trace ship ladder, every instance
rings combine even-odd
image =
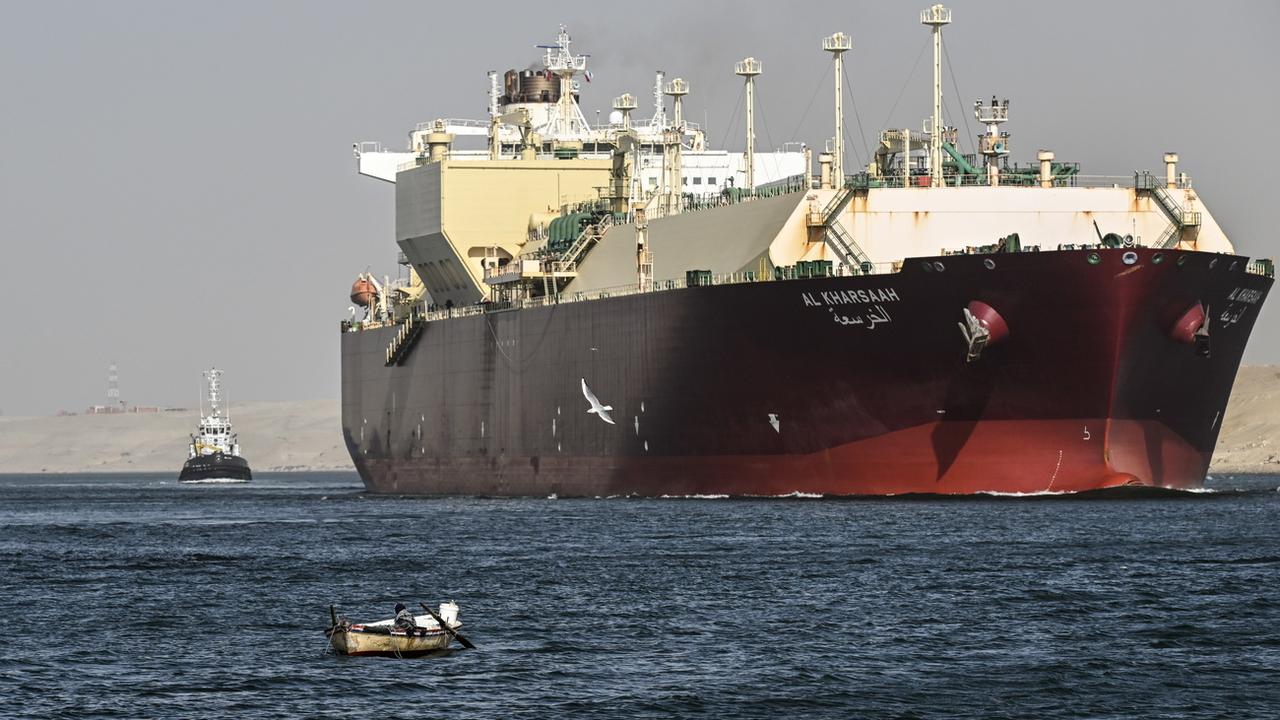
[[[561,263],[577,263],[584,254],[597,242],[602,238],[612,223],[612,215],[605,215],[596,222],[588,225],[583,230],[575,241],[570,247],[560,258]]]
[[[826,242],[839,257],[846,266],[855,270],[869,263],[869,258],[856,243],[851,235],[842,225],[838,219],[834,219],[827,227],[824,236]]]
[[[821,212],[823,226],[829,226],[834,222],[838,221],[838,216],[851,201],[855,192],[853,187],[847,185],[838,190]]]
[[[386,349],[385,358],[385,366],[402,365],[411,350],[421,336],[424,323],[411,316],[399,325],[399,330]]]
[[[841,214],[853,199],[856,190],[851,186],[847,185],[838,190],[818,215],[816,224],[822,228],[824,241],[847,267],[856,270],[869,261],[868,257],[857,244],[849,231],[844,228],[839,219]],[[815,224],[812,220],[811,226]]]
[[[1185,228],[1198,228],[1201,224],[1201,213],[1185,210],[1174,198],[1165,186],[1159,183],[1157,179],[1145,174],[1135,184],[1142,190],[1146,190],[1155,199],[1156,203],[1169,220],[1170,224],[1161,235],[1154,246],[1164,249],[1173,249],[1181,240]]]

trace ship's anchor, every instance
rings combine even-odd
[[[986,322],[976,317],[966,306],[963,310],[964,321],[958,324],[967,346],[966,362],[972,362],[979,358],[990,340],[990,332]]]
[[[1211,353],[1209,329],[1210,321],[1210,314],[1207,306],[1205,310],[1203,323],[1196,329],[1193,338],[1196,354],[1201,357],[1210,357]]]
[[[1198,356],[1205,357],[1210,357],[1210,308],[1198,302],[1189,308],[1178,318],[1170,329],[1169,334],[1172,339],[1179,342],[1193,345]]]
[[[966,362],[976,361],[988,346],[997,344],[1009,337],[1009,329],[1004,319],[995,309],[985,302],[975,300],[969,302],[963,310],[964,321],[958,324],[966,345]]]

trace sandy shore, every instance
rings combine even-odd
[[[0,473],[50,473],[152,471],[177,473],[187,455],[188,437],[196,425],[196,411],[153,414],[87,415],[61,417],[0,417]],[[245,454],[255,471],[353,470],[350,460],[341,439],[338,400],[246,403],[233,408],[233,420]],[[1211,472],[1280,472],[1280,366],[1255,366],[1240,369],[1224,421]]]
[[[189,437],[197,425],[197,410],[151,414],[85,415],[58,417],[0,417],[0,472],[178,472],[187,457]],[[283,470],[354,470],[342,440],[337,399],[299,402],[267,402],[238,404],[232,408],[232,422],[240,439],[242,452],[255,472]]]
[[[1280,365],[1242,367],[1239,373],[1231,395],[1211,467],[1211,472],[1265,473],[1280,473]]]

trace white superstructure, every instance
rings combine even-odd
[[[804,152],[796,143],[766,152],[743,153],[707,149],[704,129],[697,123],[685,121],[678,113],[667,114],[665,97],[671,96],[675,106],[689,90],[686,82],[678,78],[664,84],[665,73],[657,71],[652,91],[654,108],[650,118],[632,119],[635,99],[629,93],[615,100],[607,122],[588,123],[579,105],[580,75],[589,81],[588,55],[572,53],[569,33],[562,25],[556,43],[537,46],[545,52],[539,68],[508,71],[504,77],[489,72],[489,118],[485,120],[446,118],[420,123],[409,133],[408,150],[393,151],[375,142],[357,143],[354,148],[360,174],[394,183],[397,171],[416,166],[421,159],[480,160],[577,158],[608,160],[624,132],[633,133],[640,150],[632,184],[635,201],[664,192],[698,196],[716,194],[725,189],[764,185],[806,173]],[[678,141],[678,173],[667,167],[674,155],[663,150]],[[679,188],[669,187],[674,177],[680,180]],[[748,157],[754,155],[753,168],[747,168]],[[473,147],[462,147],[470,137]],[[483,140],[483,148],[473,146]]]
[[[201,417],[196,433],[191,436],[191,444],[189,450],[189,459],[201,455],[212,455],[216,453],[227,455],[240,456],[240,450],[237,436],[232,430],[229,414],[225,411],[220,382],[222,372],[214,368],[204,373],[208,393],[202,397]],[[206,400],[208,404],[208,414],[203,405]]]
[[[812,171],[809,148],[798,143],[754,153],[754,86],[764,67],[750,56],[731,68],[747,82],[746,153],[709,149],[702,128],[683,119],[690,84],[658,71],[652,89],[652,117],[633,118],[640,103],[630,92],[613,99],[607,123],[588,123],[579,106],[580,76],[589,79],[588,56],[574,53],[563,26],[556,43],[542,46],[543,60],[528,69],[489,73],[488,120],[437,119],[414,127],[407,151],[389,151],[378,143],[357,143],[358,172],[396,185],[396,240],[409,278],[389,283],[390,310],[372,322],[404,322],[419,302],[446,310],[488,301],[501,303],[683,281],[689,271],[711,269],[730,276],[769,277],[802,263],[826,262],[835,274],[895,272],[907,258],[1021,248],[1052,250],[1098,245],[1231,252],[1233,247],[1169,152],[1164,156],[1165,178],[1144,171],[1121,177],[1088,176],[1046,148],[1036,153],[1037,166],[1009,162],[1009,101],[974,102],[974,117],[985,127],[972,154],[961,153],[958,128],[943,125],[941,31],[952,19],[950,9],[934,4],[919,15],[933,37],[934,55],[930,116],[917,128],[883,129],[865,166],[852,173],[844,165],[843,57],[854,48],[851,36],[837,32],[821,42],[835,69],[835,132]]]

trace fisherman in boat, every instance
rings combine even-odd
[[[395,604],[395,616],[393,626],[394,630],[402,630],[407,632],[411,632],[417,629],[417,625],[414,615],[401,603]]]

